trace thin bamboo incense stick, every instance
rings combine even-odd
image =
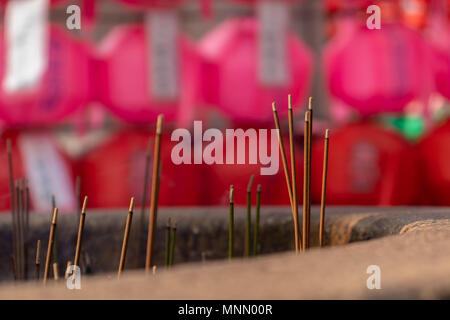
[[[280,124],[276,108],[275,103],[273,103],[272,106],[274,117],[275,126],[277,130],[278,134],[278,139],[280,151],[282,158],[283,167],[285,175],[291,207],[292,214],[293,216],[293,220],[295,221],[295,215],[293,199],[292,190],[292,186],[290,177],[284,145],[281,131]],[[300,243],[299,238],[298,240],[299,234],[295,232],[295,223],[294,224],[294,228],[295,244]]]
[[[23,214],[21,184],[21,180],[17,180],[15,183],[16,206],[16,210],[18,225],[18,256],[16,257],[17,267],[18,278],[23,281],[24,277],[24,247],[23,224]]]
[[[54,280],[57,281],[59,280],[59,277],[58,264],[59,263],[55,262],[53,264],[53,270]]]
[[[292,105],[292,97],[290,94],[288,97],[288,110],[289,132],[290,151],[291,167],[292,203],[292,207],[294,223],[295,240],[296,240],[295,247],[297,255],[300,251],[301,245],[301,240],[299,227],[298,214],[297,184],[296,173],[295,151],[294,130],[293,110]]]
[[[308,204],[307,200],[308,196],[308,157],[309,159],[308,152],[308,146],[309,124],[309,110],[305,113],[304,136],[304,162],[303,197],[303,230],[302,234],[303,238],[302,245],[302,251],[306,251],[308,242],[307,241],[307,208]]]
[[[38,240],[37,243],[36,250],[35,267],[35,279],[38,280],[39,280],[40,274],[40,258],[41,244],[41,240]]]
[[[170,252],[169,267],[172,267],[174,262],[175,253],[176,243],[176,237],[177,225],[175,221],[171,229],[172,230],[171,235],[170,248]]]
[[[56,239],[55,237],[55,241],[53,251],[52,258],[54,262],[58,261],[58,244]],[[54,194],[52,194],[51,197],[52,209],[52,213],[56,207],[56,199]]]
[[[290,178],[289,173],[285,150],[283,142],[279,119],[278,114],[276,108],[275,102],[273,102],[272,106],[274,118],[275,126],[278,132],[278,139],[280,151],[282,158],[283,167],[284,171],[289,195],[291,206],[292,209],[292,187]]]
[[[88,197],[86,196],[85,195],[84,199],[80,217],[77,240],[75,255],[74,260],[74,264],[75,266],[79,266],[80,254],[81,253],[82,241],[83,232],[85,221],[86,213],[86,209]]]
[[[328,164],[329,142],[329,130],[327,129],[325,134],[324,149],[323,171],[322,182],[321,205],[320,217],[319,236],[319,244],[321,248],[324,244],[323,237],[324,230],[325,214],[326,192],[327,176]]]
[[[139,226],[139,233],[137,234],[138,242],[138,249],[139,261],[141,261],[141,255],[143,244],[144,235],[145,227],[145,209],[147,202],[147,196],[149,179],[151,159],[151,152],[152,140],[153,139],[149,138],[148,145],[145,157],[144,178],[141,201],[141,208]]]
[[[171,236],[171,218],[168,218],[167,224],[166,226],[166,230],[165,249],[165,266],[168,267],[169,267],[170,261],[170,254]]]
[[[145,267],[146,273],[149,273],[152,266],[152,259],[154,236],[157,220],[158,198],[159,194],[160,176],[160,160],[161,140],[163,120],[163,115],[159,115],[157,121],[156,130],[156,134],[154,148],[154,158],[153,163],[152,182],[151,201],[150,212],[148,234],[147,240],[146,257],[146,262]]]
[[[132,197],[130,201],[129,209],[126,222],[124,234],[122,247],[120,260],[118,274],[118,278],[120,278],[121,274],[121,273],[124,269],[126,256],[127,252],[129,235],[132,222],[133,213],[134,205],[134,197]]]
[[[10,199],[11,209],[13,233],[12,231],[13,240],[12,242],[13,244],[13,255],[18,255],[17,238],[17,220],[15,207],[16,205],[14,182],[12,152],[11,140],[7,138],[6,144],[7,148],[8,168],[9,179]]]
[[[229,249],[228,258],[231,260],[233,258],[234,252],[234,186],[232,185],[230,186],[229,197]]]
[[[257,257],[258,252],[259,236],[259,230],[260,212],[260,208],[261,190],[261,186],[262,185],[258,184],[257,189],[256,212],[254,228],[253,248],[253,255]]]
[[[251,175],[248,185],[247,190],[247,196],[246,203],[247,207],[246,226],[245,249],[245,252],[244,256],[248,258],[251,254],[251,191],[254,179],[254,175]]]
[[[11,255],[12,269],[15,282],[16,281],[18,280],[17,269],[16,260],[14,255]]]
[[[24,194],[23,200],[24,204],[24,210],[25,218],[24,231],[25,235],[24,248],[25,255],[24,264],[25,279],[27,279],[28,275],[28,256],[30,243],[29,230],[29,191],[28,182],[25,178],[23,182]]]
[[[308,141],[308,196],[307,201],[308,199],[307,206],[307,239],[308,243],[307,244],[307,248],[311,247],[310,246],[310,228],[311,206],[311,177],[312,173],[311,169],[312,165],[312,154],[311,150],[312,146],[313,126],[313,116],[312,101],[312,97],[310,97],[309,100],[308,108],[309,112],[309,125],[308,130],[309,128]]]
[[[70,270],[69,272],[71,265],[72,267],[72,263],[71,261],[67,261],[66,269],[64,277],[66,279],[68,279],[70,275]]]
[[[44,271],[43,283],[46,285],[49,273],[50,265],[54,243],[55,234],[56,230],[57,222],[58,209],[56,207],[53,212],[52,220],[49,237],[48,245],[47,250],[46,261]]]

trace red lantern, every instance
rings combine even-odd
[[[137,205],[141,206],[144,178],[146,155],[150,137],[154,137],[153,133],[145,131],[125,131],[114,135],[104,143],[86,154],[80,162],[80,170],[82,193],[89,197],[89,206],[95,208],[120,208],[128,206],[131,196],[135,197]],[[199,189],[201,181],[201,174],[197,165],[175,165],[171,159],[172,148],[176,143],[170,141],[170,137],[164,136],[161,151],[161,178],[159,198],[159,206],[192,206],[200,204],[201,189]],[[147,196],[147,205],[150,201],[150,195],[153,160],[153,145],[154,141],[152,138],[151,145],[150,169]]]
[[[334,205],[412,205],[417,201],[419,181],[416,156],[411,146],[398,134],[376,125],[368,124],[352,124],[337,130],[330,135],[330,142],[327,189],[327,204]],[[312,186],[312,194],[314,202],[320,202],[321,192],[323,154],[323,141],[318,141],[313,145]]]
[[[3,196],[0,199],[0,210],[10,210],[11,206],[10,199],[9,177],[6,146],[6,141],[9,137],[12,146],[13,170],[14,179],[27,179],[29,188],[30,209],[34,211],[50,213],[52,208],[52,196],[54,196],[58,207],[62,212],[74,212],[76,207],[73,173],[73,165],[68,157],[64,155],[51,136],[45,133],[35,132],[22,133],[14,131],[9,131],[2,134],[0,141],[2,147],[0,155],[2,163],[2,170],[0,170],[0,192]]]
[[[448,120],[435,129],[426,137],[420,142],[421,167],[425,184],[423,188],[432,205],[450,206],[450,165],[449,161],[450,157],[450,120]]]
[[[301,106],[306,97],[309,87],[312,70],[312,56],[309,50],[300,41],[297,36],[288,31],[288,9],[287,4],[281,1],[258,1],[258,11],[259,19],[248,17],[231,19],[208,33],[201,39],[198,47],[202,57],[201,78],[201,97],[204,104],[217,106],[223,113],[233,121],[243,124],[252,122],[267,123],[272,122],[272,114],[271,105],[273,101],[284,105],[287,94],[292,94],[295,107]],[[280,109],[280,117],[286,116],[287,108]]]
[[[401,112],[409,102],[415,99],[422,98],[431,92],[431,52],[429,47],[418,33],[398,23],[383,24],[381,30],[371,30],[364,26],[353,24],[353,27],[345,27],[353,22],[347,22],[343,26],[343,32],[334,39],[328,46],[325,53],[325,66],[328,84],[331,94],[358,111],[361,115],[366,116],[384,112]]]
[[[181,118],[186,122],[191,120],[186,120],[193,105],[197,79],[198,58],[194,47],[189,40],[178,32],[176,15],[174,11],[163,9],[148,10],[144,24],[133,26],[124,26],[116,27],[106,38],[102,43],[98,51],[98,93],[100,101],[118,116],[127,121],[135,123],[146,123],[154,121],[159,113],[164,114],[166,121],[173,121]]]
[[[49,39],[46,58],[47,66],[39,81],[30,86],[13,90],[7,89],[6,83],[7,71],[7,49],[4,31],[0,36],[0,77],[2,84],[0,91],[0,118],[9,125],[47,125],[59,120],[81,107],[87,100],[89,96],[89,61],[87,47],[79,41],[75,40],[64,31],[55,26],[49,25],[48,30]]]

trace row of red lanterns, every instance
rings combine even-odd
[[[449,163],[450,119],[434,130],[417,145],[411,145],[395,132],[373,124],[351,124],[333,131],[329,156],[327,203],[333,205],[450,205],[450,168]],[[100,145],[94,148],[77,161],[71,160],[48,134],[8,132],[1,137],[3,143],[10,137],[13,145],[14,174],[16,178],[26,176],[29,182],[32,207],[38,211],[51,210],[51,195],[55,195],[58,205],[65,212],[73,210],[76,203],[74,188],[76,174],[81,177],[81,195],[88,195],[90,208],[120,208],[126,206],[131,196],[135,196],[138,202],[142,201],[147,146],[152,133],[148,131],[130,130],[116,133]],[[162,145],[162,169],[159,202],[161,206],[226,206],[229,185],[235,185],[237,205],[245,205],[245,193],[249,178],[253,173],[256,177],[255,183],[262,185],[262,205],[288,205],[289,201],[285,187],[282,167],[276,175],[260,175],[261,164],[208,165],[204,164],[174,164],[171,158],[172,147],[176,144],[165,135]],[[312,196],[315,203],[320,202],[321,169],[323,141],[317,140],[313,146]],[[3,147],[0,156],[2,167],[0,174],[0,207],[2,211],[9,208],[9,186],[6,151]],[[297,176],[300,195],[302,183],[302,145],[297,147]]]
[[[248,17],[230,19],[205,35],[196,45],[176,30],[176,18],[174,12],[160,5],[170,3],[174,6],[182,1],[145,1],[121,0],[125,2],[152,7],[144,24],[133,26],[120,26],[115,28],[95,50],[88,45],[73,39],[70,35],[53,25],[49,27],[48,56],[48,67],[39,82],[30,88],[13,91],[5,90],[6,64],[8,49],[3,31],[0,47],[0,77],[3,85],[0,94],[0,118],[8,125],[51,124],[63,118],[91,100],[99,101],[121,118],[132,123],[148,123],[154,121],[156,114],[164,113],[168,121],[177,121],[183,125],[191,123],[193,119],[204,116],[216,106],[235,123],[267,123],[271,121],[271,101],[282,104],[288,94],[292,93],[295,107],[303,105],[310,85],[314,60],[310,51],[283,23],[288,13],[280,2],[260,0],[259,19]],[[342,21],[339,32],[325,50],[325,71],[330,92],[336,97],[365,116],[383,112],[400,112],[414,99],[425,99],[435,90],[450,98],[450,49],[446,38],[450,33],[447,20],[442,19],[441,32],[436,41],[428,41],[420,34],[395,21],[376,31],[367,29],[351,17]],[[268,28],[272,25],[280,25],[280,28]]]

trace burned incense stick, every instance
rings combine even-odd
[[[15,282],[16,281],[18,280],[17,269],[16,260],[14,255],[11,255],[12,269]]]
[[[290,94],[288,97],[288,112],[289,132],[290,152],[291,166],[292,204],[293,217],[294,221],[294,226],[295,238],[296,242],[295,245],[296,253],[300,253],[301,244],[301,240],[299,227],[298,214],[298,209],[297,186],[296,171],[295,152],[294,129],[294,124],[292,102],[292,97]]]
[[[38,280],[39,280],[40,274],[40,258],[41,244],[41,240],[37,240],[36,252],[35,265],[35,279]]]
[[[312,101],[312,97],[310,97],[309,100],[308,108],[309,112],[309,125],[308,130],[309,128],[308,141],[308,181],[307,214],[307,248],[311,247],[310,246],[310,227],[311,207],[311,178],[312,170],[311,172],[312,162],[312,154],[311,150],[312,146],[313,124],[313,116]]]
[[[155,264],[152,268],[152,274],[155,275],[156,275],[157,266]]]
[[[169,263],[169,267],[172,267],[174,262],[175,250],[176,240],[176,236],[177,226],[175,221],[171,229],[171,235],[170,240],[171,238],[170,245],[170,254]]]
[[[295,232],[296,229],[295,224],[296,217],[295,219],[295,213],[292,192],[292,186],[287,161],[286,154],[283,142],[281,130],[278,115],[276,109],[275,103],[272,104],[275,126],[278,132],[278,139],[280,151],[282,158],[283,167],[285,175],[291,207],[293,217],[294,225],[294,229],[295,243],[301,243],[298,238],[300,234]]]
[[[321,248],[324,244],[323,237],[324,228],[325,214],[326,192],[327,177],[328,163],[329,141],[329,130],[327,129],[325,133],[324,146],[324,150],[323,171],[322,182],[321,205],[320,217],[319,236],[319,244]]]
[[[254,228],[253,250],[253,255],[257,257],[258,252],[259,234],[259,230],[260,212],[260,208],[261,190],[261,186],[262,185],[258,184],[257,189],[256,212],[256,214]]]
[[[58,264],[59,263],[55,262],[53,264],[53,270],[54,280],[57,281],[59,280],[59,277]]]
[[[158,198],[159,194],[160,174],[160,160],[161,140],[163,120],[163,115],[159,115],[157,121],[156,130],[156,134],[154,148],[154,158],[153,163],[152,182],[151,201],[150,212],[148,234],[147,241],[146,258],[146,262],[145,267],[146,273],[149,273],[152,265],[152,259],[154,236],[157,220]]]
[[[47,250],[46,261],[44,271],[43,283],[46,284],[48,278],[50,265],[54,243],[55,234],[56,230],[57,222],[58,208],[55,208],[53,212],[52,220],[51,225],[48,244]]]
[[[25,279],[27,279],[28,275],[28,255],[30,243],[29,230],[29,191],[28,182],[25,178],[24,181],[23,185],[24,191],[24,198],[23,196],[25,220],[24,231],[25,238],[24,245],[24,250],[25,254],[24,265]]]
[[[229,251],[228,256],[230,260],[233,258],[234,252],[234,186],[232,185],[230,186],[229,197]]]
[[[168,218],[166,229],[165,249],[165,266],[169,268],[170,254],[171,234],[171,218]]]
[[[149,177],[150,172],[151,154],[152,139],[149,137],[148,145],[145,157],[144,178],[141,201],[141,208],[139,226],[139,232],[137,235],[138,242],[138,246],[139,262],[141,258],[140,256],[142,251],[141,249],[143,246],[143,242],[144,236],[143,238],[145,227],[145,209],[147,202],[147,197]]]
[[[245,248],[245,252],[244,256],[246,257],[250,257],[251,253],[250,245],[251,241],[251,191],[254,179],[254,175],[251,175],[248,185],[247,190],[247,196],[246,203],[247,207],[246,226]]]
[[[17,220],[15,206],[16,206],[15,202],[16,202],[15,196],[14,179],[13,170],[12,151],[11,140],[7,138],[6,144],[7,148],[8,168],[9,179],[10,199],[11,209],[12,221],[13,233],[12,231],[13,241],[12,240],[13,248],[13,255],[18,255],[17,238]]]
[[[118,274],[118,278],[120,278],[122,270],[123,271],[124,270],[126,255],[127,254],[128,242],[130,231],[132,220],[134,205],[134,197],[132,197],[130,201],[129,209],[126,222],[124,234],[122,247],[120,260]]]
[[[80,217],[77,240],[75,255],[74,260],[74,265],[79,267],[80,253],[81,253],[82,241],[83,232],[85,221],[86,213],[86,209],[88,197],[86,196],[85,195],[84,199]]]
[[[72,267],[72,263],[71,261],[67,261],[66,269],[64,277],[66,279],[68,279],[71,274],[70,269],[71,265]]]
[[[304,136],[304,166],[303,189],[303,216],[302,214],[303,222],[303,230],[302,234],[303,238],[302,245],[302,251],[305,251],[307,248],[307,235],[308,237],[307,228],[307,215],[308,181],[308,146],[309,124],[309,114],[308,116],[309,110],[305,113]]]
[[[20,280],[24,279],[24,245],[23,224],[23,220],[22,193],[21,180],[17,180],[15,183],[16,207],[17,222],[18,228],[17,227],[18,239],[18,254],[16,258],[17,266],[17,273]]]

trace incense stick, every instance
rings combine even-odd
[[[294,223],[295,243],[295,249],[297,254],[300,252],[301,242],[298,218],[298,210],[297,187],[296,171],[295,152],[294,129],[293,111],[292,104],[292,96],[288,94],[288,111],[289,133],[290,150],[291,168],[291,181],[292,191],[292,207]]]
[[[169,263],[169,267],[171,267],[173,266],[175,253],[176,237],[177,225],[175,221],[171,229],[172,231],[171,235],[170,248],[170,254]]]
[[[17,281],[18,279],[17,271],[16,260],[14,255],[11,255],[12,268],[14,280]]]
[[[304,136],[304,166],[303,189],[303,230],[302,237],[303,235],[302,247],[302,251],[306,251],[308,242],[307,239],[308,234],[307,229],[307,222],[308,190],[308,146],[309,124],[309,114],[308,116],[309,110],[305,113]]]
[[[18,278],[21,280],[24,278],[24,247],[23,224],[23,214],[22,199],[21,184],[21,180],[17,180],[15,183],[16,207],[17,222],[18,228],[17,227],[18,241],[18,254],[16,258]]]
[[[53,270],[54,280],[57,281],[59,280],[59,277],[58,264],[59,263],[55,262],[53,264]]]
[[[58,208],[55,208],[53,212],[52,220],[50,230],[48,245],[47,250],[46,261],[44,271],[43,283],[46,285],[49,273],[50,263],[52,255],[53,248],[56,229],[57,223]]]
[[[154,156],[152,178],[152,182],[151,201],[149,223],[147,242],[146,257],[146,262],[145,267],[146,273],[149,273],[152,265],[152,258],[154,238],[155,229],[157,221],[158,198],[159,194],[160,176],[160,160],[161,140],[163,120],[163,115],[159,115],[157,121],[156,130],[156,134],[154,148]]]
[[[84,199],[80,217],[77,240],[75,255],[74,260],[74,264],[75,266],[79,266],[80,255],[82,244],[82,238],[85,221],[86,213],[86,209],[88,197],[86,196],[85,195]]]
[[[250,254],[251,248],[250,250],[251,236],[251,190],[253,183],[254,179],[254,175],[251,175],[248,185],[247,190],[247,197],[246,202],[247,206],[246,227],[245,248],[244,258],[245,257],[250,257],[251,252]]]
[[[72,266],[72,262],[70,261],[71,260],[67,261],[66,269],[64,277],[66,279],[68,279],[70,275],[70,267]]]
[[[324,150],[323,171],[322,182],[321,205],[320,217],[319,236],[319,243],[320,247],[322,247],[324,243],[323,238],[324,228],[325,214],[326,192],[327,176],[328,164],[329,142],[329,130],[327,129],[325,134],[324,145]]]
[[[140,261],[141,249],[143,246],[144,233],[145,229],[145,209],[147,202],[147,197],[149,177],[150,172],[151,154],[152,139],[149,137],[148,145],[145,157],[144,180],[141,201],[142,199],[141,207],[139,227],[138,240],[138,258]]]
[[[28,181],[24,178],[23,185],[24,190],[24,195],[23,199],[24,205],[25,223],[24,227],[25,231],[24,230],[25,235],[24,248],[25,255],[24,264],[25,279],[29,278],[28,277],[28,255],[30,242],[29,229],[29,192]]]
[[[169,267],[170,261],[170,254],[171,236],[171,218],[169,217],[167,222],[166,229],[165,249],[165,266],[168,267]]]
[[[125,265],[126,253],[127,255],[128,242],[130,231],[132,220],[134,205],[134,197],[132,197],[130,201],[129,209],[126,222],[124,234],[122,247],[120,260],[118,274],[118,278],[120,278],[121,274],[121,273],[124,269]]]
[[[16,199],[15,198],[14,177],[13,172],[12,149],[11,140],[8,138],[6,142],[7,149],[8,167],[9,180],[10,198],[11,209],[13,233],[12,231],[13,242],[12,240],[13,248],[13,254],[15,257],[18,253],[17,238],[17,220],[15,207],[15,203]]]
[[[312,145],[313,125],[313,116],[312,101],[312,97],[310,97],[309,100],[308,108],[309,112],[309,125],[308,130],[309,128],[308,141],[308,184],[307,211],[307,248],[311,247],[310,246],[310,226],[311,206],[311,178],[312,170],[311,172],[312,162],[312,154],[311,149]]]
[[[228,258],[231,260],[233,258],[234,252],[234,186],[232,185],[230,186],[229,197],[229,249]]]
[[[278,115],[276,109],[275,103],[272,104],[275,126],[277,130],[278,134],[278,139],[280,151],[282,158],[283,167],[290,201],[292,214],[294,223],[294,235],[296,244],[300,243],[298,237],[300,236],[298,232],[296,234],[295,230],[297,230],[295,223],[296,217],[294,208],[291,179],[288,168],[286,154],[283,142],[281,130]]]
[[[35,279],[38,280],[39,280],[40,274],[40,258],[41,244],[41,240],[37,240],[36,252],[35,265]]]
[[[261,190],[261,186],[262,185],[258,184],[257,189],[256,212],[255,222],[254,229],[253,250],[253,255],[257,257],[258,252],[259,234],[259,230],[260,212],[260,208]]]

